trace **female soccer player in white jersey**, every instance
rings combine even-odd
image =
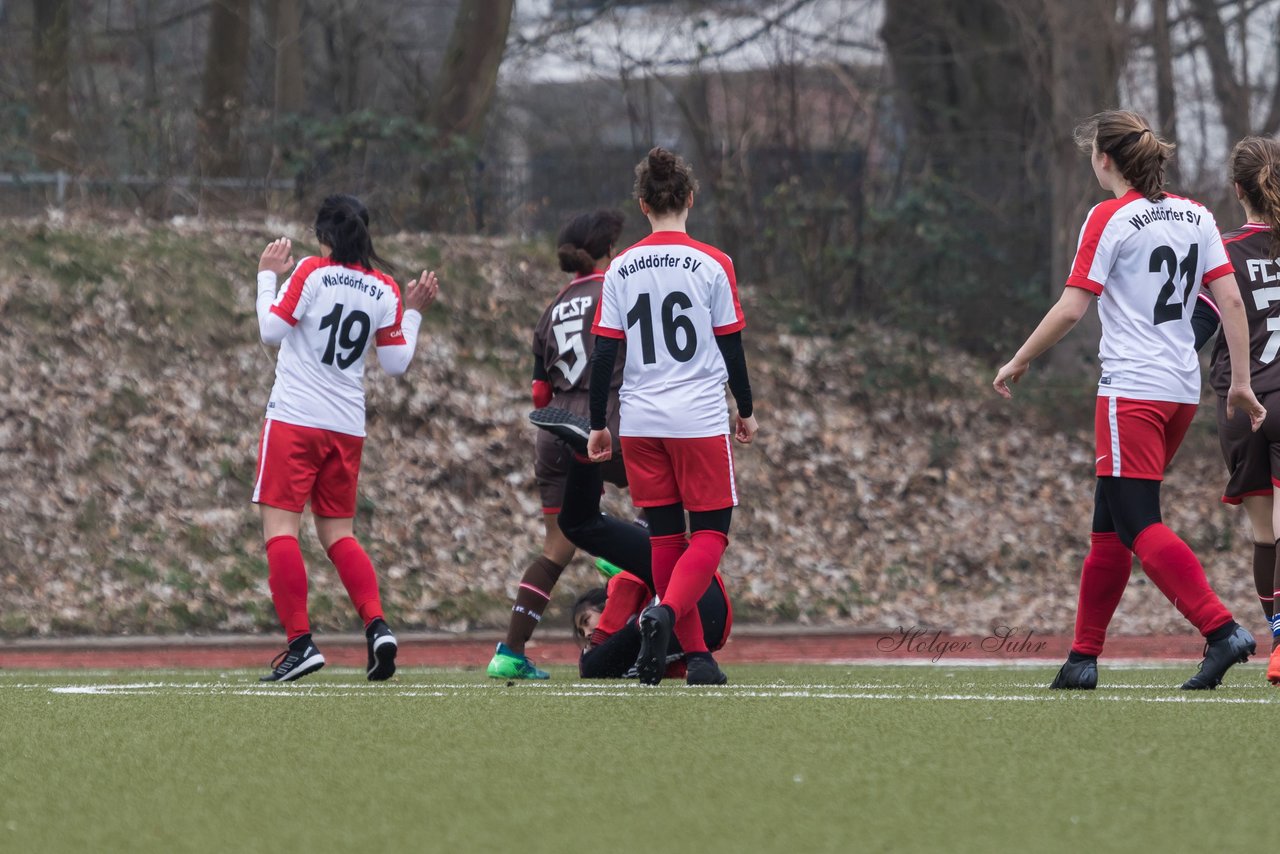
[[[369,680],[385,680],[394,673],[397,644],[383,617],[375,571],[352,529],[365,424],[363,374],[365,356],[373,343],[382,368],[392,375],[404,374],[413,358],[422,312],[439,293],[435,273],[425,272],[408,286],[403,305],[397,283],[373,266],[382,263],[372,248],[366,207],[352,196],[334,195],[323,200],[313,227],[323,255],[305,258],[294,269],[290,241],[282,238],[268,245],[261,257],[258,276],[257,314],[262,341],[281,348],[262,432],[253,501],[260,505],[273,601],[289,643],[263,681],[291,681],[321,668],[325,660],[312,641],[307,608],[307,575],[298,541],[302,510],[310,502],[318,536],[366,627]],[[293,269],[284,286],[277,292],[277,279]]]
[[[1076,142],[1089,153],[1097,181],[1115,197],[1092,208],[1082,229],[1077,252],[1063,295],[993,382],[995,390],[1007,399],[1033,360],[1059,341],[1081,318],[1096,295],[1103,328],[1100,350],[1102,370],[1095,414],[1097,483],[1091,545],[1082,569],[1074,645],[1050,688],[1095,689],[1098,658],[1109,622],[1128,582],[1134,553],[1155,585],[1207,639],[1201,669],[1181,687],[1188,689],[1214,689],[1232,664],[1246,660],[1255,650],[1254,639],[1232,616],[1211,589],[1201,565],[1188,546],[1161,522],[1159,484],[1191,421],[1201,393],[1191,314],[1202,283],[1211,290],[1221,310],[1233,367],[1227,406],[1245,412],[1256,430],[1266,413],[1249,386],[1248,333],[1239,290],[1211,212],[1196,202],[1164,192],[1164,171],[1173,147],[1158,138],[1143,117],[1129,111],[1108,111],[1093,116],[1076,130]]]
[[[673,630],[686,654],[687,681],[693,685],[726,681],[706,646],[696,604],[714,577],[727,543],[731,514],[737,500],[724,390],[726,379],[738,405],[734,433],[739,443],[750,443],[757,431],[741,335],[744,324],[732,261],[719,250],[690,238],[685,227],[697,187],[690,169],[680,157],[656,147],[636,167],[635,195],[654,232],[616,257],[607,271],[593,329],[598,338],[592,364],[588,455],[597,462],[611,458],[612,446],[606,419],[607,400],[619,341],[626,340],[619,428],[622,452],[634,505],[645,509],[650,529],[653,581],[660,602],[644,611],[639,619],[642,641],[637,665],[641,681],[657,685],[665,672],[667,647]]]
[[[1218,396],[1217,419],[1220,445],[1229,475],[1221,501],[1231,504],[1243,504],[1253,529],[1253,574],[1260,602],[1271,627],[1272,647],[1267,676],[1273,684],[1280,684],[1280,617],[1275,612],[1276,594],[1280,592],[1280,569],[1275,532],[1280,529],[1276,516],[1280,506],[1273,498],[1280,485],[1280,357],[1280,260],[1280,146],[1274,138],[1245,137],[1234,146],[1230,158],[1230,176],[1247,222],[1239,229],[1222,235],[1244,298],[1249,330],[1249,359],[1252,387],[1268,411],[1261,429],[1254,432],[1244,412],[1228,418],[1226,406],[1233,368],[1225,341],[1219,336],[1210,361],[1209,382]],[[1201,293],[1193,319],[1198,350],[1219,327],[1219,310],[1210,297]]]

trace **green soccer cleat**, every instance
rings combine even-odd
[[[491,678],[498,679],[547,680],[551,675],[547,672],[539,669],[524,655],[515,653],[503,643],[499,643],[495,653],[487,668],[487,675]]]
[[[594,564],[596,569],[603,575],[605,579],[611,579],[616,575],[623,571],[621,567],[619,567],[603,558],[597,557]]]

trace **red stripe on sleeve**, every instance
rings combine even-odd
[[[625,331],[602,326],[597,323],[591,327],[592,333],[598,336],[619,339],[625,339]]]
[[[291,326],[295,326],[298,320],[287,310],[280,305],[271,305],[270,311],[282,319]],[[295,297],[294,302],[296,306],[297,299]]]
[[[1072,269],[1067,281],[1068,286],[1079,287],[1099,295],[1103,292],[1103,284],[1089,278],[1089,274],[1093,265],[1101,239],[1109,222],[1117,211],[1141,196],[1135,191],[1131,191],[1120,198],[1103,202],[1095,207],[1087,220],[1082,233]]]
[[[283,295],[272,307],[273,312],[284,319],[292,326],[296,324],[298,318],[294,316],[307,279],[317,268],[331,264],[328,259],[317,257],[310,257],[303,260],[295,270],[286,284]]]
[[[1104,289],[1103,285],[1087,278],[1087,276],[1079,276],[1073,275],[1066,281],[1066,286],[1081,288],[1100,296]]]
[[[1230,261],[1212,270],[1206,272],[1201,282],[1206,284],[1227,275],[1233,275],[1235,271],[1233,266]]]
[[[393,323],[378,330],[375,336],[375,344],[379,347],[391,345],[401,345],[407,343],[401,327],[404,310],[400,289],[394,279],[380,271],[373,270],[369,273],[384,285],[388,287],[395,301],[395,313]]]
[[[609,327],[603,326],[601,321],[604,301],[602,292],[601,298],[597,300],[595,313],[591,329],[592,333],[598,336],[619,339],[625,339],[625,331]]]

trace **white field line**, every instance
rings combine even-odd
[[[666,698],[691,696],[734,699],[790,699],[934,702],[1073,702],[1088,694],[1040,692],[1028,693],[981,691],[933,691],[918,685],[890,684],[818,685],[754,685],[690,688],[651,693],[644,686],[612,685],[607,686],[533,687],[532,694],[543,697],[586,698],[651,697]],[[250,686],[229,682],[207,683],[149,682],[135,683],[49,686],[33,684],[12,685],[3,687],[46,691],[59,695],[134,696],[242,696],[306,698],[369,697],[375,696],[447,698],[475,696],[494,691],[495,686],[484,684],[425,685],[420,687],[335,685],[291,686]],[[1201,692],[1167,696],[1147,696],[1110,693],[1116,691],[1175,690],[1170,686],[1108,686],[1091,695],[1100,701],[1118,702],[1205,704],[1271,704],[1280,702],[1280,698],[1257,696],[1243,697]],[[1253,686],[1239,686],[1251,691]]]

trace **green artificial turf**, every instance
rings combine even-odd
[[[356,671],[327,670],[293,686],[258,686],[255,673],[206,671],[0,673],[0,851],[332,851],[691,852],[928,851],[932,852],[1230,850],[1264,842],[1272,825],[1265,767],[1279,693],[1267,686],[1257,665],[1240,666],[1218,692],[1188,695],[1175,688],[1195,666],[1175,668],[1101,671],[1106,688],[1092,693],[1047,692],[1053,669],[829,666],[729,668],[734,684],[716,689],[577,682],[568,670],[554,669],[551,683],[507,685],[472,671],[403,670],[392,684],[368,685]]]

